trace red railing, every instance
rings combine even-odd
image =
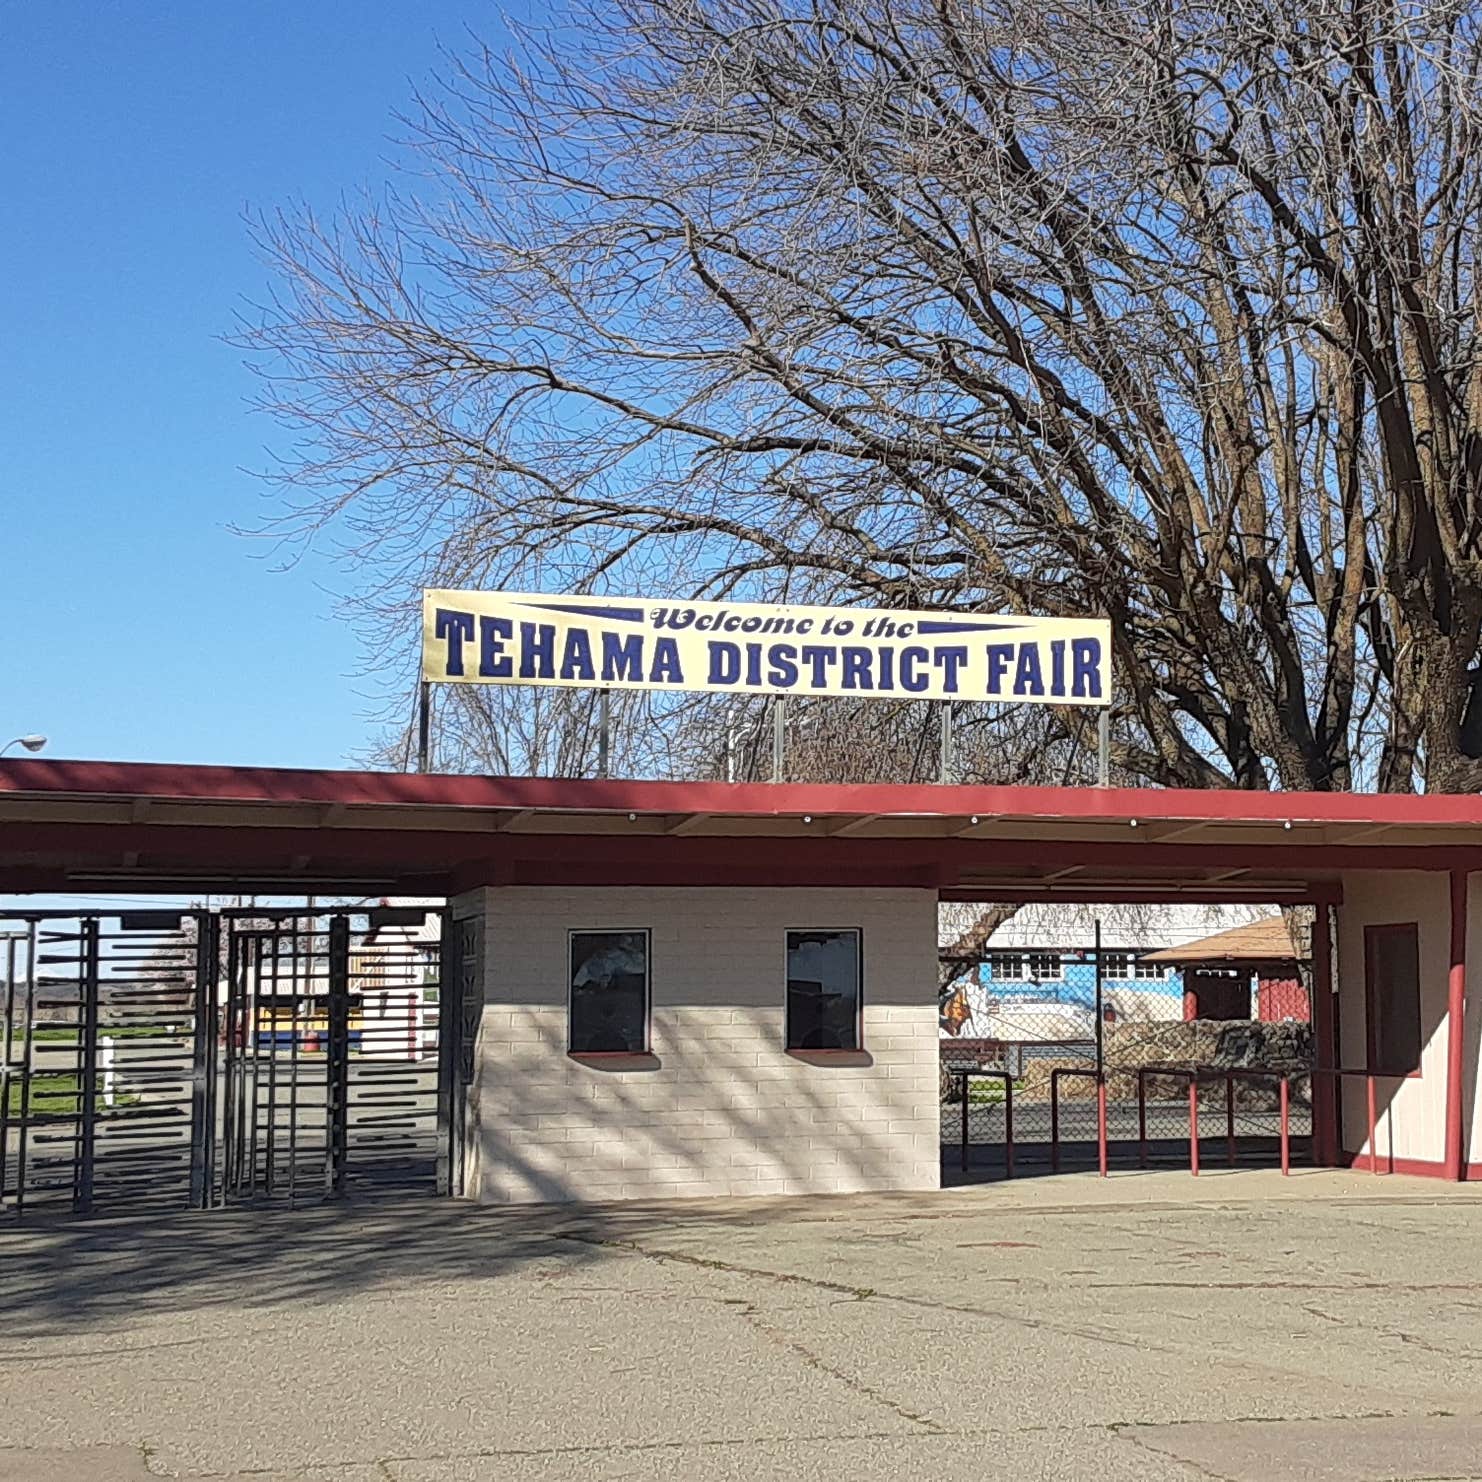
[[[1107,1109],[1106,1085],[1104,1076],[1095,1068],[1059,1067],[1052,1070],[1050,1076],[1051,1132],[1051,1165],[1053,1173],[1060,1170],[1059,1113],[1059,1085],[1062,1078],[1077,1077],[1094,1079],[1097,1087],[1098,1130],[1098,1154],[1099,1176],[1106,1177],[1108,1168]]]
[[[1268,1069],[1152,1064],[1137,1067],[1139,1140],[1139,1168],[1147,1168],[1147,1145],[1146,1088],[1148,1076],[1184,1077],[1188,1080],[1190,1171],[1196,1177],[1200,1169],[1198,1092],[1200,1080],[1221,1077],[1225,1080],[1227,1163],[1233,1167],[1237,1160],[1237,1144],[1235,1130],[1234,1083],[1236,1079],[1277,1080],[1279,1087],[1279,1138],[1282,1175],[1290,1174],[1290,1073]]]
[[[1366,1068],[1318,1067],[1310,1072],[1315,1082],[1320,1076],[1331,1076],[1340,1086],[1343,1078],[1364,1078],[1366,1085],[1366,1102],[1368,1137],[1368,1157],[1369,1171],[1377,1176],[1380,1172],[1377,1139],[1377,1105],[1376,1082],[1381,1079],[1394,1080],[1407,1080],[1419,1077],[1407,1072],[1387,1072]],[[1341,1145],[1332,1150],[1341,1153]],[[1316,1099],[1314,1086],[1314,1104]]]

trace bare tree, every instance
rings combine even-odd
[[[303,536],[334,522],[393,590],[417,580],[636,588],[657,570],[669,592],[1112,616],[1120,680],[1115,760],[1125,776],[1164,785],[1442,790],[1482,786],[1482,690],[1477,669],[1482,398],[1478,292],[1480,7],[1462,0],[1174,0],[1115,4],[1102,0],[592,0],[554,32],[525,34],[517,56],[465,55],[411,121],[427,183],[322,224],[306,213],[263,223],[282,287],[253,329],[270,406],[298,435],[281,532]]]

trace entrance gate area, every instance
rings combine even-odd
[[[90,914],[33,913],[0,919],[4,1056],[0,1064],[0,1217],[209,1209],[260,1201],[302,1202],[385,1191],[458,1194],[464,1073],[457,994],[441,990],[468,977],[458,971],[459,931],[443,935],[438,911],[385,907],[369,910],[146,911]]]
[[[1294,1009],[1286,1023],[1256,1020],[1252,973],[1192,974],[1184,980],[1140,966],[1126,950],[1070,947],[1041,951],[1007,950],[969,959],[943,958],[941,1065],[942,1178],[948,1183],[1100,1167],[1103,1130],[1110,1167],[1279,1164],[1283,1124],[1290,1158],[1306,1163],[1311,1157],[1312,1045],[1302,984],[1290,984]],[[1190,977],[1203,989],[1197,1022],[1184,1018]],[[1281,1108],[1283,1076],[1288,1080],[1285,1117]]]

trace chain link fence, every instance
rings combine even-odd
[[[1125,949],[1067,948],[986,951],[970,961],[944,958],[941,1024],[941,1136],[947,1181],[1099,1168],[1103,1115],[1109,1167],[1170,1166],[1276,1163],[1280,1157],[1282,1076],[1289,1078],[1286,1122],[1293,1159],[1308,1159],[1311,1132],[1310,1045],[1306,989],[1297,974],[1231,968],[1202,976]]]

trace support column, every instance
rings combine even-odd
[[[1468,872],[1453,869],[1450,873],[1450,947],[1449,954],[1444,1164],[1444,1177],[1452,1182],[1464,1179],[1463,1135],[1465,1100],[1465,1077],[1464,1064]]]
[[[1316,1068],[1320,1071],[1334,1069],[1338,1062],[1334,1031],[1330,906],[1325,901],[1316,904],[1312,938],[1312,1019]],[[1333,1167],[1339,1162],[1339,1125],[1337,1113],[1341,1084],[1336,1076],[1316,1075],[1312,1084],[1312,1128],[1314,1161],[1318,1166]]]

